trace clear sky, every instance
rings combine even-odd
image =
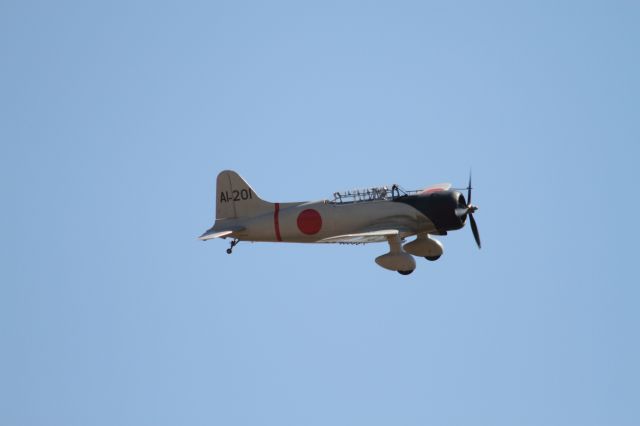
[[[640,5],[633,1],[350,2],[155,2],[40,2],[3,0],[0,5],[0,174],[2,186],[0,296],[0,424],[5,425],[591,425],[640,425],[640,294],[638,276],[638,166],[640,135]],[[437,263],[419,259],[416,271],[407,277],[379,268],[373,260],[387,245],[331,246],[241,243],[229,257],[226,242],[195,240],[213,222],[215,176],[221,169],[237,169],[267,201],[292,201],[330,197],[335,190],[394,183],[411,189],[448,181],[464,187],[470,166],[474,172],[474,200],[484,249],[478,250],[468,227],[442,238],[446,253]]]

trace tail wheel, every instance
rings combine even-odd
[[[400,271],[396,271],[400,274],[403,275],[407,275],[411,274],[414,270],[402,271],[398,270]]]
[[[239,240],[234,238],[231,242],[230,245],[230,246],[226,251],[227,254],[232,254],[233,250],[234,247],[238,244]]]

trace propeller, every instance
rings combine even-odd
[[[468,185],[467,189],[468,193],[467,200],[467,205],[456,209],[455,212],[457,216],[461,217],[465,215],[468,215],[470,222],[471,227],[474,238],[479,248],[481,248],[481,242],[477,225],[475,220],[473,216],[473,213],[478,210],[478,207],[471,204],[472,188],[472,183],[471,172],[470,172]]]

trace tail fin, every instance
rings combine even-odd
[[[250,217],[273,211],[275,205],[262,200],[245,180],[235,172],[230,170],[224,170],[217,176],[216,203],[216,220],[224,219]]]

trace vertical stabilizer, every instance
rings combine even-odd
[[[262,200],[245,180],[235,172],[230,170],[220,172],[217,178],[216,197],[216,220],[250,217],[274,211],[274,204]]]

